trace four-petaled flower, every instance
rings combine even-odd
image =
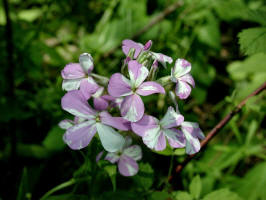
[[[63,90],[70,91],[80,89],[86,99],[89,99],[93,93],[95,93],[99,87],[97,83],[95,82],[91,76],[89,76],[94,67],[93,62],[91,55],[87,53],[84,53],[80,55],[79,59],[79,63],[73,63],[67,64],[61,72],[61,75],[64,80],[63,81],[62,86]]]
[[[82,122],[77,123],[72,126],[68,128],[64,136],[64,141],[73,149],[80,149],[86,147],[90,142],[94,135],[98,132],[99,137],[102,144],[105,150],[111,152],[115,152],[122,148],[126,140],[116,131],[112,127],[122,130],[126,131],[130,129],[130,125],[127,121],[120,117],[112,117],[109,113],[105,111],[99,112],[91,108],[86,99],[83,95],[79,90],[74,90],[65,94],[63,98],[61,103],[63,109],[76,116],[83,119]]]
[[[110,152],[106,155],[105,160],[107,160],[111,162],[112,163],[118,163],[118,169],[121,175],[122,174],[124,176],[133,176],[137,173],[139,169],[138,165],[136,161],[140,160],[142,157],[142,151],[140,146],[138,145],[132,145],[131,146],[132,140],[130,137],[126,137],[124,146],[118,151],[116,152],[110,153]]]
[[[144,81],[147,77],[149,72],[148,72],[147,68],[143,66],[136,61],[131,59],[128,64],[128,70],[130,79],[129,81],[126,77],[119,73],[112,75],[109,81],[108,87],[108,91],[111,96],[116,97],[125,97],[122,102],[120,111],[122,116],[129,121],[135,122],[141,119],[144,113],[144,105],[139,95],[143,96],[147,96],[156,93],[165,93],[164,88],[160,84],[151,81],[145,82]]]
[[[177,59],[174,66],[171,71],[171,80],[176,83],[175,94],[181,99],[185,99],[190,95],[191,91],[191,86],[195,87],[195,83],[193,78],[190,74],[189,72],[191,71],[191,64],[187,61],[183,59]]]

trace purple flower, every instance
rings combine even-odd
[[[144,81],[147,77],[149,72],[148,72],[147,68],[143,66],[136,61],[132,59],[128,64],[128,68],[130,79],[130,81],[120,73],[116,73],[110,78],[108,86],[108,91],[111,96],[116,97],[125,97],[121,104],[121,114],[123,118],[129,120],[127,121],[135,122],[141,119],[144,113],[144,105],[139,95],[143,96],[147,96],[156,93],[165,93],[164,88],[160,84],[151,81],[145,82]]]
[[[88,76],[91,72],[93,69],[93,60],[90,54],[86,53],[84,53],[80,55],[79,59],[79,63],[75,63],[67,64],[61,72],[62,78],[64,79],[62,85],[63,90],[69,91],[74,90],[80,89],[86,99],[89,99],[92,94],[96,92],[96,91],[99,87],[97,83],[94,81],[92,77]]]
[[[195,87],[195,83],[193,78],[190,74],[189,72],[191,71],[191,64],[187,61],[183,59],[177,59],[174,66],[171,71],[171,80],[176,83],[176,87],[175,92],[177,96],[181,99],[185,99],[190,95],[191,91],[191,86]]]
[[[180,114],[176,112],[175,111],[173,107],[169,107],[165,115],[160,121],[154,117],[148,115],[144,115],[142,119],[139,121],[135,123],[131,123],[132,130],[137,134],[141,136],[142,136],[143,141],[149,148],[154,149],[157,151],[161,151],[165,149],[166,147],[166,137],[171,147],[177,148],[181,148],[185,146],[185,139],[181,131],[176,129],[176,127],[180,126],[184,120],[184,117]]]
[[[130,146],[132,142],[132,140],[130,137],[126,137],[124,146],[118,151],[116,152],[110,153],[110,152],[106,155],[105,160],[107,160],[111,162],[112,163],[118,163],[118,169],[121,175],[122,174],[124,176],[133,176],[137,173],[139,169],[138,165],[136,161],[140,160],[142,157],[142,151],[140,146],[138,145],[134,145]]]
[[[86,147],[90,142],[94,135],[98,132],[99,137],[102,144],[105,150],[110,152],[114,152],[122,148],[126,140],[116,131],[111,127],[121,130],[129,130],[130,127],[127,121],[120,117],[112,117],[107,111],[98,112],[90,107],[86,99],[83,95],[80,90],[74,90],[65,94],[62,99],[61,103],[63,109],[76,116],[82,119],[82,121],[68,128],[64,136],[64,140],[72,150],[80,149]]]
[[[170,65],[173,61],[172,58],[163,54],[159,53],[156,53],[148,50],[150,49],[152,45],[152,41],[150,40],[144,45],[140,43],[137,43],[131,40],[127,39],[122,41],[122,49],[125,55],[129,55],[128,54],[130,50],[130,49],[134,48],[135,50],[134,58],[136,59],[141,52],[144,51],[149,51],[149,52],[153,58],[154,59],[161,63],[164,66],[166,66],[166,63],[170,63]]]

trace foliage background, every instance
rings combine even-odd
[[[147,31],[134,40],[144,43],[149,39],[153,40],[153,50],[171,56],[174,60],[181,57],[192,62],[192,73],[197,85],[188,100],[179,102],[181,111],[187,120],[198,121],[205,134],[213,127],[238,103],[252,91],[265,81],[266,73],[266,6],[264,0],[185,0],[181,1],[167,0],[93,0],[89,1],[57,0],[9,0],[9,13],[13,29],[12,43],[14,47],[11,64],[8,52],[7,42],[11,35],[6,35],[6,22],[3,1],[0,5],[0,86],[0,130],[1,134],[0,147],[0,199],[39,199],[48,191],[57,186],[58,191],[44,199],[54,200],[87,199],[174,199],[179,200],[202,199],[234,199],[266,200],[265,188],[266,184],[265,123],[266,100],[265,93],[251,99],[241,113],[234,117],[231,121],[207,147],[191,162],[171,185],[166,181],[171,171],[185,157],[183,149],[175,151],[169,150],[158,154],[151,152],[144,147],[144,157],[140,164],[140,173],[132,178],[126,178],[116,173],[116,169],[104,162],[95,163],[95,156],[102,150],[96,140],[82,151],[72,151],[63,144],[62,139],[63,132],[57,125],[59,121],[69,116],[60,109],[60,100],[64,93],[61,89],[61,81],[60,72],[67,63],[76,61],[81,52],[91,52],[95,62],[95,72],[109,77],[111,73],[119,71],[123,57],[120,47],[122,39],[130,38],[170,5],[176,2],[181,3],[177,9]],[[164,105],[169,103],[162,97],[146,98],[146,109],[159,117],[164,111]],[[160,74],[170,73],[170,67]]]

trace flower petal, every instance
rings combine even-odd
[[[126,176],[133,176],[138,173],[139,168],[137,162],[133,159],[127,156],[124,155],[120,157],[120,159],[118,163],[118,168],[121,175]]]
[[[95,121],[91,120],[90,121],[86,121],[79,124],[73,126],[69,128],[66,132],[64,136],[64,141],[67,143],[70,148],[74,150],[78,150],[88,146],[88,145],[95,134],[96,132]]]
[[[184,121],[186,122],[183,122],[181,126],[182,126],[182,129],[186,129],[189,132],[196,137],[201,138],[199,139],[204,139],[205,137],[203,133],[199,127],[198,123],[190,122]]]
[[[124,149],[122,156],[125,155],[132,158],[137,161],[138,159],[139,161],[142,157],[142,151],[140,146],[138,145],[134,145],[129,147],[128,147]]]
[[[159,126],[158,124],[155,128],[147,130],[143,136],[143,140],[144,144],[146,144],[149,148],[154,149],[157,151],[161,151],[161,150],[165,149],[166,146],[166,142],[165,137],[161,131]]]
[[[67,64],[61,72],[61,75],[63,79],[77,79],[82,78],[86,75],[85,74],[82,68],[79,63],[69,63],[71,64]]]
[[[165,129],[166,129],[179,126],[184,121],[184,117],[180,114],[176,113],[173,107],[168,107],[168,109],[166,113],[162,119],[160,121],[160,125]]]
[[[98,90],[100,86],[94,81],[92,77],[88,77],[88,78],[82,80],[80,86],[80,90],[84,96],[87,100]]]
[[[64,81],[63,79],[62,85],[62,89],[68,91],[77,90],[80,86],[82,79],[65,79]]]
[[[185,147],[186,143],[186,141],[184,135],[180,130],[174,129],[164,129],[163,131],[168,140],[168,141],[170,145],[171,146],[175,148],[181,148]]]
[[[105,160],[107,160],[112,163],[114,164],[115,163],[119,160],[120,156],[119,157],[117,153],[109,153],[111,152],[107,153],[106,158],[105,156]]]
[[[100,119],[103,124],[111,126],[117,129],[125,131],[130,130],[131,126],[130,128],[130,122],[129,122],[121,117],[112,117],[108,112],[104,111],[100,113]]]
[[[125,97],[121,105],[121,114],[123,118],[129,121],[134,122],[135,122],[141,119],[144,113],[144,105],[141,98],[138,95],[134,94],[126,97]]]
[[[141,51],[141,50],[143,47],[144,46],[140,43],[137,43],[131,40],[125,39],[127,40],[123,40],[122,45],[122,49],[125,55],[127,56],[131,48],[134,48],[135,50],[134,58],[138,58],[137,57]]]
[[[110,95],[114,97],[127,96],[133,93],[131,90],[131,88],[130,81],[121,74],[120,73],[116,73],[112,75],[109,81],[108,87],[108,91]]]
[[[156,128],[158,125],[158,121],[155,117],[148,115],[143,115],[143,116],[139,121],[132,123],[131,122],[131,127],[134,133],[135,133],[140,136],[143,136],[147,130]]]
[[[175,65],[172,69],[171,71],[171,75],[172,81],[176,82],[178,78],[190,72],[191,68],[191,64],[187,61],[183,59],[177,59],[175,63]]]
[[[93,69],[94,65],[93,64],[93,59],[90,54],[86,53],[84,53],[80,55],[79,60],[80,64],[83,69],[85,73],[89,74]]]
[[[189,94],[190,96],[191,91],[191,87],[185,82],[180,80],[181,81],[177,81],[175,91],[176,95],[181,99],[185,99],[188,98]]]
[[[95,117],[96,111],[93,110],[89,105],[87,101],[80,91],[76,90],[72,90],[74,91],[67,92],[63,97],[61,101],[61,105],[63,109],[72,114],[75,116],[82,117],[80,118],[90,119]]]
[[[98,163],[102,156],[104,152],[105,151],[102,151],[98,153],[96,157],[96,163]]]
[[[108,107],[108,101],[107,101],[101,97],[97,97],[99,98],[94,98],[93,100],[94,108],[99,111],[102,111],[107,109]]]
[[[166,63],[172,64],[171,63],[173,62],[172,58],[163,54],[159,53],[152,52],[152,54],[155,60],[156,60],[161,63],[164,67],[166,67]]]
[[[100,139],[103,146],[106,151],[111,152],[115,152],[121,149],[123,146],[125,142],[125,139],[117,132],[111,127],[103,124],[101,123],[97,123],[96,126],[98,133]]]
[[[66,119],[64,120],[63,120],[58,124],[60,128],[65,129],[67,129],[73,126],[74,125],[74,121]]]
[[[136,93],[143,96],[147,96],[155,93],[160,93],[165,94],[165,91],[163,87],[159,84],[155,82],[149,81],[150,82],[145,82],[140,85],[137,90]]]
[[[195,82],[193,78],[190,74],[187,74],[179,78],[179,80],[189,83],[191,86],[195,87]]]
[[[136,88],[138,88],[141,84],[147,77],[149,72],[147,68],[143,66],[135,60],[130,60],[128,64],[128,69],[131,82],[132,86]]]

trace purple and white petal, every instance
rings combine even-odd
[[[67,64],[61,72],[61,75],[63,79],[77,79],[85,77],[86,74],[84,72],[82,68],[79,63],[69,63],[71,64]]]
[[[162,119],[160,121],[160,125],[165,129],[166,129],[179,126],[184,121],[184,117],[180,114],[176,113],[173,107],[168,107],[168,109],[166,113]]]
[[[102,111],[107,109],[109,104],[107,103],[109,102],[104,99],[100,97],[97,98],[93,98],[93,100],[94,108],[99,111]]]
[[[152,41],[150,40],[147,42],[146,43],[143,48],[144,51],[146,51],[150,49],[152,45]]]
[[[120,156],[116,153],[109,153],[111,152],[107,153],[106,157],[104,159],[109,161],[110,162],[114,164],[115,163],[119,160]]]
[[[160,93],[165,94],[165,91],[163,87],[159,84],[155,82],[149,81],[147,82],[145,82],[140,85],[136,91],[136,93],[142,96],[146,96],[156,93]]]
[[[183,59],[177,59],[175,63],[175,66],[172,68],[171,73],[171,78],[173,82],[176,82],[178,78],[190,72],[191,70],[191,64],[187,61]]]
[[[63,79],[62,85],[62,89],[66,91],[68,91],[77,90],[80,86],[82,79],[65,79],[64,81]]]
[[[89,105],[87,101],[81,92],[77,90],[73,90],[73,91],[68,92],[62,97],[61,104],[62,108],[68,112],[76,116],[87,119],[91,119],[95,118],[96,113]]]
[[[148,69],[141,64],[139,63],[135,60],[130,60],[128,64],[128,70],[131,82],[132,87],[137,88],[140,86],[147,77],[149,73]]]
[[[195,87],[195,82],[193,78],[190,74],[187,74],[179,78],[179,80],[189,83],[191,86]]]
[[[84,96],[87,100],[98,90],[100,86],[94,81],[92,77],[88,77],[88,78],[82,80],[80,86],[80,90]]]
[[[93,63],[93,59],[90,54],[86,53],[82,53],[84,54],[81,54],[79,58],[79,62],[85,73],[88,74],[92,71],[94,66]]]
[[[180,80],[180,82],[179,80],[176,84],[175,92],[177,96],[181,99],[184,99],[188,98],[191,92],[191,86],[186,83],[186,82]]]
[[[143,116],[139,121],[132,123],[131,122],[131,127],[134,133],[135,133],[140,136],[142,136],[146,133],[145,132],[151,129],[157,128],[158,126],[158,121],[155,117],[148,115],[143,115]]]
[[[125,141],[124,137],[117,132],[111,127],[102,123],[96,123],[96,126],[99,137],[102,144],[105,150],[109,152],[115,152],[121,149],[124,145]]]
[[[130,157],[124,155],[120,157],[118,164],[118,168],[121,175],[126,176],[133,176],[137,173],[139,169],[138,165],[136,161]]]
[[[101,123],[106,124],[104,125],[108,125],[120,130],[127,131],[131,129],[130,124],[131,123],[121,117],[112,117],[108,112],[104,111],[100,113],[100,117]]]
[[[139,161],[142,157],[142,151],[140,146],[138,145],[135,145],[125,148],[122,154],[122,156],[125,155],[132,158],[137,161],[138,159]]]
[[[125,55],[127,56],[131,48],[134,48],[135,50],[134,58],[138,58],[137,57],[141,51],[143,47],[144,46],[140,43],[137,43],[131,40],[125,39],[127,40],[123,40],[122,45],[122,49]]]
[[[131,89],[130,81],[125,77],[121,74],[120,73],[116,73],[112,75],[109,81],[108,87],[108,91],[110,95],[114,97],[127,96],[133,93]]]
[[[175,148],[181,148],[185,147],[186,143],[186,142],[185,138],[183,134],[180,130],[174,129],[164,129],[163,131],[165,136],[167,137],[170,147],[171,146]]]
[[[181,126],[182,126],[182,129],[184,129],[189,132],[196,137],[201,138],[199,139],[204,139],[205,137],[203,133],[199,127],[198,123],[193,122],[189,122],[185,121],[186,122],[183,122]]]
[[[101,152],[97,154],[96,159],[96,163],[98,163],[102,156],[104,152],[105,151],[101,151]]]
[[[66,119],[64,120],[63,120],[58,124],[60,128],[65,129],[67,129],[73,126],[74,125],[74,121]]]
[[[153,58],[159,62],[165,67],[166,67],[166,63],[167,63],[171,64],[173,61],[174,60],[170,57],[160,53],[151,52],[153,56]]]
[[[163,134],[160,129],[160,128],[159,124],[152,129],[147,130],[143,136],[142,138],[144,143],[145,144],[150,148],[159,151],[163,150],[166,146],[165,136]]]
[[[90,121],[86,121],[82,123],[75,125],[69,128],[66,132],[64,136],[64,140],[70,148],[74,150],[78,150],[88,146],[88,145],[93,137],[95,135],[96,131],[95,121],[91,120]]]
[[[142,100],[139,95],[134,94],[126,97],[125,97],[121,105],[121,109],[120,109],[122,117],[127,120],[131,122],[135,122],[140,120],[142,117],[144,113],[144,105]]]

